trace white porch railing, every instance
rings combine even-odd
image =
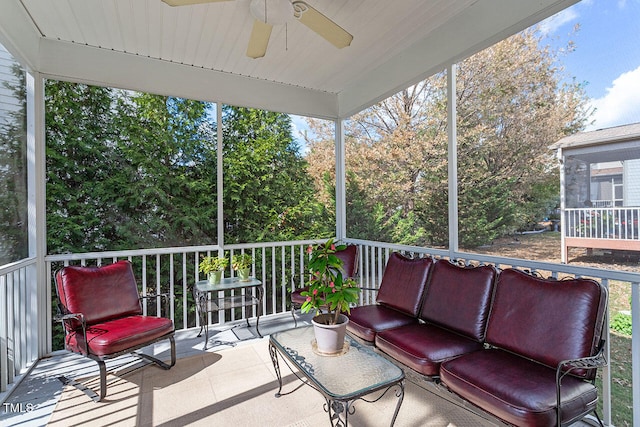
[[[38,311],[37,302],[36,276],[35,272],[36,260],[31,258],[0,267],[0,396],[19,380],[26,371],[39,357]]]
[[[565,237],[571,237],[597,239],[628,240],[638,240],[640,237],[639,229],[640,207],[606,207],[602,208],[588,207],[590,208],[569,209],[565,209],[566,220],[565,231]]]
[[[143,294],[150,292],[170,292],[174,297],[168,305],[162,306],[157,303],[144,307],[148,314],[168,316],[173,319],[177,329],[186,329],[200,326],[195,311],[191,289],[200,276],[197,270],[197,261],[201,255],[219,252],[220,246],[208,246],[75,254],[51,255],[46,257],[46,270],[51,286],[54,271],[64,265],[74,264],[85,265],[107,264],[119,259],[130,259]],[[621,282],[632,289],[633,315],[632,361],[634,424],[640,425],[640,273],[623,272],[522,260],[426,248],[388,244],[377,242],[349,239],[348,242],[359,245],[359,281],[363,287],[378,287],[390,252],[396,251],[415,256],[431,255],[437,258],[455,258],[469,264],[493,264],[500,268],[514,267],[538,272],[544,276],[561,277],[568,275],[591,277],[608,286],[613,281]],[[45,338],[39,337],[35,324],[37,315],[32,295],[36,295],[34,274],[35,260],[27,260],[0,269],[0,320],[3,326],[0,330],[0,362],[3,391],[11,388],[16,376],[36,360],[38,352],[37,342],[51,343],[54,323],[50,317]],[[263,315],[271,315],[288,312],[288,295],[291,286],[304,286],[305,276],[306,246],[316,240],[229,245],[223,247],[227,253],[249,252],[254,258],[253,275],[262,280],[264,286]],[[610,367],[602,369],[602,398],[604,420],[609,426],[618,401],[612,404],[611,386],[614,381]],[[222,323],[255,316],[254,308],[221,311],[216,319],[208,319],[212,323]],[[375,302],[375,292],[362,292],[361,303]],[[607,332],[607,357],[610,361],[609,336]]]

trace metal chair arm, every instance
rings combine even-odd
[[[578,369],[583,370],[590,370],[597,369],[601,367],[607,366],[608,362],[604,354],[605,346],[605,341],[601,340],[599,345],[598,352],[593,356],[582,358],[564,360],[559,363],[556,369],[556,382],[557,404],[557,425],[561,426],[561,383],[563,378],[574,370]]]
[[[146,299],[157,298],[161,298],[170,299],[174,297],[175,296],[169,293],[161,293],[159,294],[154,294],[140,295],[139,298],[141,300]]]

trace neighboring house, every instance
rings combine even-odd
[[[562,262],[567,262],[568,247],[581,247],[590,250],[597,248],[614,251],[640,251],[640,236],[638,224],[640,213],[640,123],[627,125],[576,134],[563,138],[550,147],[557,150],[557,156],[560,161],[562,250]]]

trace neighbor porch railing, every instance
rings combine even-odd
[[[154,304],[145,307],[147,314],[164,315],[173,319],[177,329],[200,327],[191,293],[194,282],[204,277],[197,270],[197,261],[202,255],[215,254],[222,249],[214,245],[206,246],[76,254],[51,255],[46,257],[46,270],[51,286],[53,272],[65,265],[94,265],[107,264],[120,259],[131,259],[142,293],[169,292],[174,296],[167,305]],[[359,245],[359,281],[363,287],[378,287],[390,252],[399,251],[411,256],[433,256],[437,258],[453,258],[469,264],[493,264],[500,268],[514,267],[537,272],[546,277],[550,276],[559,278],[568,275],[591,277],[608,286],[615,281],[616,285],[631,288],[633,301],[632,376],[633,419],[635,424],[640,424],[640,338],[640,274],[522,260],[443,250],[348,239],[348,242]],[[2,384],[10,389],[16,375],[25,370],[37,357],[37,342],[44,337],[38,337],[32,295],[36,295],[34,274],[35,260],[28,260],[0,268],[0,319],[5,326],[0,332],[2,354],[0,356]],[[253,275],[264,283],[263,315],[268,316],[288,312],[288,295],[291,287],[305,286],[306,247],[317,240],[225,245],[227,255],[248,251],[254,258]],[[611,425],[611,414],[623,409],[615,406],[623,403],[615,402],[612,407],[611,384],[620,379],[612,378],[611,368],[602,369],[602,399],[604,420]],[[253,308],[221,311],[216,318],[209,318],[210,323],[224,323],[256,316]],[[375,302],[375,292],[362,292],[361,303]],[[50,343],[55,324],[50,315],[46,341]],[[607,356],[610,361],[609,338],[607,334]]]
[[[566,220],[565,231],[565,236],[572,238],[607,239],[618,240],[638,240],[640,237],[639,229],[640,207],[591,207],[587,208],[565,209]]]

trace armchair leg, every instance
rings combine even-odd
[[[101,401],[107,395],[106,363],[102,360],[93,359],[97,362],[99,368],[100,386],[99,394],[95,393],[93,390],[74,380],[63,376],[59,376],[58,379],[64,385],[70,385],[81,391],[89,397],[95,402]],[[131,354],[151,362],[166,370],[168,370],[176,364],[176,353],[175,340],[174,336],[170,336],[169,338],[171,350],[171,362],[169,364],[155,357],[141,353],[133,352]]]
[[[291,308],[291,312],[294,322],[295,327],[297,327],[297,319],[295,315],[295,306],[292,302]]]
[[[100,375],[100,394],[98,400],[94,400],[97,402],[101,400],[105,397],[107,392],[106,375],[106,365],[104,361],[100,360],[97,361],[99,367]]]
[[[146,354],[140,353],[131,353],[139,357],[149,361],[153,363],[166,370],[168,370],[175,365],[176,361],[175,339],[172,335],[171,337],[169,337],[171,348],[171,362],[172,363],[168,364],[161,360],[155,357]]]

